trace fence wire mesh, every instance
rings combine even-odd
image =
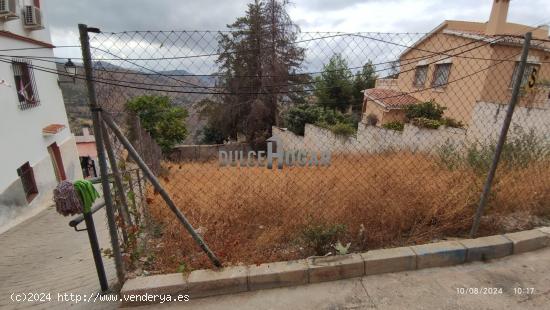
[[[98,102],[122,126],[178,206],[224,264],[258,263],[419,243],[451,237],[463,237],[468,233],[491,161],[515,80],[523,87],[480,229],[480,235],[532,227],[548,221],[550,194],[550,42],[535,37],[531,44],[526,72],[522,78],[516,73],[523,39],[519,36],[488,36],[477,33],[445,30],[433,33],[333,33],[267,32],[258,37],[246,32],[162,31],[142,31],[94,34],[91,39]],[[135,253],[152,273],[210,266],[209,262],[154,190],[145,184],[142,189],[146,207],[134,208],[148,214],[147,229],[151,247]],[[166,96],[170,106],[186,109],[186,138],[173,147],[165,138],[178,126],[149,121],[162,114],[159,97],[146,97],[138,110],[129,106],[141,96]],[[114,146],[121,168],[134,170],[135,166],[118,143]],[[533,74],[539,74],[534,87],[528,88]],[[272,168],[268,168],[269,154],[275,157]]]

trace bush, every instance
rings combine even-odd
[[[216,128],[207,125],[203,128],[201,132],[202,134],[201,143],[208,144],[223,144],[225,139],[225,138],[222,132]]]
[[[455,145],[448,140],[439,148],[438,147],[437,154],[440,164],[449,170],[453,170],[460,167],[463,161],[463,157]]]
[[[305,125],[309,123],[333,131],[335,134],[343,136],[350,136],[356,132],[356,126],[358,121],[353,118],[353,116],[344,114],[336,110],[325,109],[314,105],[302,104],[289,109],[284,116],[284,121],[287,128],[294,133],[300,135],[304,135],[305,129]]]
[[[283,117],[285,125],[289,130],[296,134],[304,136],[305,127],[306,123],[313,124],[319,121],[320,116],[323,112],[322,108],[318,106],[306,104],[302,104],[291,108],[287,111]]]
[[[520,128],[516,128],[510,135],[508,139],[504,144],[500,159],[499,166],[507,169],[524,168],[533,162],[544,160],[550,157],[550,145],[546,142],[541,137],[537,136],[533,130],[526,132]],[[488,143],[473,143],[468,146],[464,155],[459,152],[456,147],[447,141],[444,145],[439,148],[437,153],[441,164],[451,170],[455,169],[463,163],[470,167],[476,174],[483,174],[487,173],[492,163],[495,154],[496,146],[496,141]]]
[[[330,129],[335,135],[346,138],[351,136],[355,134],[357,129],[350,124],[346,123],[338,123],[330,127]]]
[[[442,122],[438,120],[430,119],[423,117],[420,117],[412,119],[412,124],[416,126],[421,128],[434,129],[438,129],[442,124]]]
[[[455,128],[464,128],[464,124],[460,121],[458,121],[452,118],[450,118],[446,117],[442,119],[442,124],[448,127]]]
[[[332,247],[345,232],[346,230],[346,226],[342,224],[338,224],[330,225],[324,223],[322,224],[310,224],[305,227],[302,232],[302,237],[305,247],[315,253],[315,255],[324,255],[330,251]]]
[[[347,115],[340,112],[336,110],[324,109],[322,109],[318,119],[316,123],[321,124],[325,124],[329,126],[335,125],[341,123],[343,123],[352,124],[353,122],[351,115]]]
[[[368,115],[367,114],[366,121],[367,125],[372,126],[376,126],[379,120],[377,115],[376,115],[372,113]]]
[[[433,101],[427,101],[429,102],[424,102],[416,104],[408,105],[406,108],[406,116],[411,120],[417,118],[424,118],[432,120],[441,120],[442,117],[446,108],[441,106]]]
[[[402,122],[396,121],[391,122],[387,123],[381,126],[384,128],[389,129],[397,131],[403,131],[404,129],[404,125]]]

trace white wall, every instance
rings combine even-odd
[[[500,133],[507,109],[507,105],[494,104],[492,103],[478,102],[475,107],[471,123],[469,127],[468,139],[474,141],[495,141]],[[541,135],[546,135],[550,140],[550,109],[516,107],[513,116],[510,128],[512,135],[516,126],[521,127],[524,131],[528,132],[532,130]]]
[[[41,105],[24,110],[20,109],[11,63],[0,62],[0,80],[6,80],[10,87],[0,84],[0,142],[2,153],[0,163],[0,232],[3,224],[16,221],[26,214],[30,214],[32,210],[36,210],[52,204],[52,190],[57,184],[52,162],[47,147],[55,142],[59,146],[67,178],[72,179],[82,178],[79,160],[74,137],[70,131],[61,91],[57,82],[58,75],[41,71],[37,67],[33,70],[35,78],[36,89]],[[29,162],[34,172],[39,194],[30,204],[26,204],[24,199],[14,199],[14,195],[20,195],[20,183],[17,171],[25,162]],[[30,37],[45,42],[50,42],[48,30],[38,30],[29,32],[23,29],[21,19],[5,21],[0,21],[1,29]],[[53,56],[53,50],[49,48],[42,48],[12,51],[4,51],[1,58],[11,60],[12,56]],[[36,48],[40,46],[33,43],[6,37],[0,35],[0,49]],[[47,136],[43,135],[42,129],[51,124],[62,124],[67,127],[59,133]],[[44,67],[56,71],[55,64],[31,59],[33,65]]]
[[[0,78],[9,82],[12,87],[0,86],[1,110],[0,121],[0,142],[3,147],[2,158],[0,162],[0,192],[17,177],[16,169],[26,162],[30,162],[31,166],[39,161],[47,155],[47,147],[55,142],[59,145],[71,136],[69,129],[68,121],[60,89],[57,83],[57,75],[41,71],[34,70],[37,91],[40,99],[40,105],[26,110],[20,109],[11,64],[0,62]],[[32,44],[3,37],[0,37],[0,47],[18,48],[23,47],[36,47]],[[63,131],[53,136],[43,136],[42,129],[48,125],[53,123],[67,125]],[[52,49],[39,49],[37,50],[17,51],[17,54],[29,54],[43,56],[53,56]],[[55,70],[55,65],[50,63],[41,63],[36,60],[32,63]]]
[[[18,4],[18,9],[19,19],[15,19],[6,21],[0,20],[0,30],[8,31],[18,35],[49,43],[51,43],[50,33],[47,26],[43,29],[30,31],[32,30],[25,29],[23,22],[23,17],[22,8],[26,5],[32,5],[34,1],[30,0],[17,0]],[[43,25],[47,25],[48,23],[47,19],[44,13],[44,6],[52,2],[53,1],[41,0],[40,4],[42,15],[42,19]]]
[[[406,124],[402,132],[397,131],[374,126],[366,126],[360,122],[356,136],[346,138],[333,134],[330,130],[307,124],[305,128],[305,132],[303,137],[298,136],[289,131],[284,130],[274,127],[273,134],[279,137],[283,143],[284,149],[306,149],[314,151],[329,151],[333,153],[379,153],[387,151],[398,151],[403,150],[415,152],[433,152],[446,143],[454,143],[458,147],[463,146],[466,136],[466,130],[460,129],[442,127],[436,130],[419,128],[412,125]]]
[[[458,151],[465,146],[474,143],[494,143],[500,133],[506,112],[506,106],[490,103],[480,102],[476,104],[471,122],[466,129],[449,128],[441,127],[437,130],[420,128],[406,123],[404,130],[401,132],[374,126],[367,126],[363,123],[359,123],[356,136],[346,138],[337,136],[327,129],[322,128],[306,123],[304,136],[299,136],[289,131],[273,127],[273,134],[279,137],[283,143],[285,149],[307,149],[319,151],[330,151],[334,153],[378,153],[388,151],[398,151],[403,150],[407,151],[432,153],[438,151],[439,147],[451,143]],[[538,135],[550,141],[550,109],[516,107],[510,128],[509,137],[519,132],[516,128],[520,128],[527,133],[532,129]]]

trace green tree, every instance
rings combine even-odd
[[[301,104],[291,108],[285,113],[284,118],[285,126],[291,131],[299,135],[304,135],[305,125],[309,123],[310,124],[314,124],[318,122],[321,117],[323,110],[320,106],[316,105]]]
[[[363,67],[361,71],[356,74],[353,84],[353,98],[354,96],[353,104],[354,110],[359,111],[362,106],[364,96],[362,91],[367,89],[374,88],[376,81],[377,77],[376,73],[376,69],[372,61],[370,59]]]
[[[320,105],[327,108],[344,112],[348,110],[353,101],[353,77],[346,61],[341,54],[334,54],[330,59],[328,63],[324,65],[321,75],[315,78],[315,88],[314,93]]]
[[[355,132],[357,127],[357,121],[353,119],[350,115],[342,113],[338,111],[322,107],[318,105],[304,104],[300,104],[289,109],[284,115],[284,123],[289,130],[299,135],[304,135],[305,127],[306,124],[310,124],[329,129],[336,133],[342,132],[342,130]]]
[[[157,143],[165,153],[170,151],[177,143],[181,143],[187,136],[187,130],[185,122],[188,115],[188,111],[181,107],[173,107],[168,96],[151,96],[145,95],[134,98],[127,102],[126,106],[129,111],[134,112],[138,116],[143,127]]]

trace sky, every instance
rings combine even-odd
[[[78,43],[77,23],[84,23],[99,28],[104,31],[149,30],[223,30],[246,10],[248,0],[115,0],[78,0],[47,0],[45,12],[49,24],[53,43],[57,45],[73,45]],[[295,23],[299,25],[302,31],[382,32],[428,32],[446,19],[452,19],[484,22],[488,20],[493,0],[463,0],[459,1],[437,0],[293,0],[289,12]],[[550,0],[512,0],[507,21],[530,25],[550,24]],[[62,57],[79,54],[77,50],[57,49],[56,55]]]

